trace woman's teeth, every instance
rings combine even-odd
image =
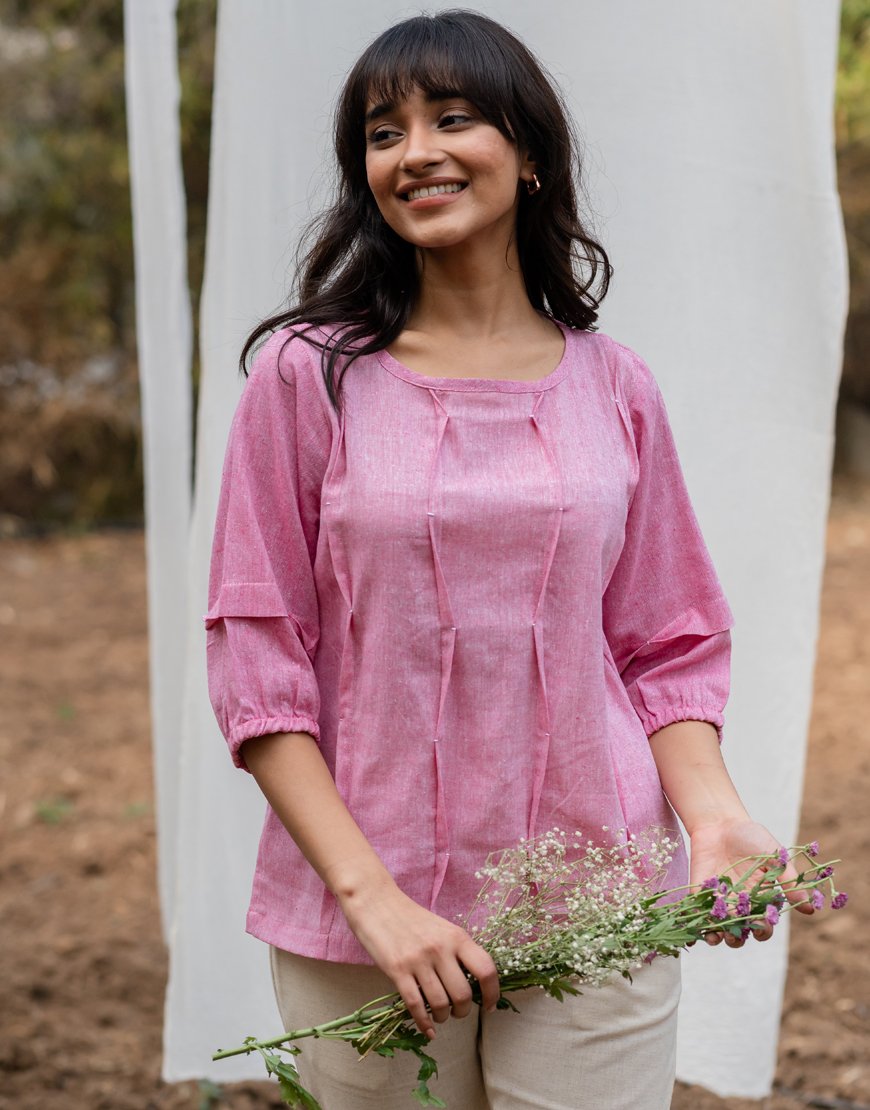
[[[454,193],[460,191],[464,186],[458,183],[452,183],[452,184],[424,187],[410,191],[406,196],[409,201],[439,194],[446,193]]]

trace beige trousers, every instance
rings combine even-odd
[[[429,1052],[438,1062],[438,1076],[430,1081],[431,1092],[445,1101],[449,1110],[668,1110],[674,1082],[677,1007],[680,993],[680,962],[675,958],[659,958],[633,975],[632,983],[616,975],[606,984],[560,1003],[534,988],[511,996],[521,1013],[501,1010],[489,1015],[475,1005],[468,1017],[438,1024]],[[416,1084],[417,1061],[409,1052],[389,1060],[372,1054],[362,1060],[350,1044],[310,1039],[300,1042],[302,1053],[294,1059],[303,1081],[326,1110],[408,1110],[416,1104],[409,1093]],[[302,1028],[349,1013],[365,1002],[394,990],[390,980],[375,967],[324,962],[271,948],[272,977],[284,1029]]]

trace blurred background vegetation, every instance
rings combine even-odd
[[[142,522],[142,466],[136,357],[132,235],[124,101],[123,6],[119,0],[0,0],[0,237],[0,533]],[[870,0],[843,0],[836,117],[838,171],[849,247],[851,303],[838,417],[838,467],[870,466]],[[195,328],[203,268],[216,0],[180,0],[178,10],[179,59],[182,85],[181,123],[188,220],[189,274]]]
[[[120,0],[0,0],[0,294],[0,534],[50,527],[142,522],[142,465],[136,353],[132,230],[124,86],[123,6]],[[216,0],[180,0],[178,7],[179,58],[182,86],[182,153],[187,199],[189,274],[195,327],[204,254]]]

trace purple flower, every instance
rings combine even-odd
[[[744,941],[750,937],[752,933],[751,927],[745,926],[741,930],[740,938]]]
[[[814,889],[811,895],[811,901],[814,909],[822,909],[824,906],[824,896],[820,890]]]
[[[824,879],[828,878],[833,875],[833,866],[827,866],[819,870],[817,877],[817,879]]]
[[[725,896],[728,892],[729,888],[728,884],[723,881],[719,885],[719,892]]]
[[[771,903],[767,907],[765,911],[765,918],[770,925],[775,926],[780,921],[780,914],[778,908]]]
[[[815,858],[819,853],[820,849],[819,842],[815,840],[809,844],[806,850],[808,856]]]
[[[737,915],[743,917],[748,916],[751,910],[751,900],[747,891],[741,891],[737,898],[736,911]]]
[[[728,916],[728,910],[726,900],[720,896],[715,899],[714,904],[710,912],[710,917],[717,921],[725,920]]]
[[[831,902],[831,908],[837,910],[842,908],[847,904],[848,896],[845,892],[838,892],[833,898]]]
[[[701,885],[701,889],[708,890],[717,888],[719,884],[719,879],[716,875],[705,880]]]
[[[779,848],[777,854],[777,858],[782,866],[786,866],[789,861],[789,854],[787,849],[783,846]]]

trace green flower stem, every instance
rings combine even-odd
[[[259,1041],[250,1038],[241,1046],[228,1050],[221,1050],[212,1055],[212,1060],[218,1060],[263,1049],[275,1048],[289,1041],[311,1037],[321,1038],[333,1036],[337,1039],[354,1040],[370,1032],[372,1027],[378,1020],[394,1011],[397,1017],[405,1010],[403,1005],[400,1011],[396,1009],[396,1003],[401,1001],[401,995],[386,995],[372,1001],[350,1014],[319,1025],[297,1030],[289,1031],[275,1038]],[[377,1008],[378,1002],[393,1001],[388,1005]],[[358,1023],[358,1028],[347,1030],[353,1023]]]

